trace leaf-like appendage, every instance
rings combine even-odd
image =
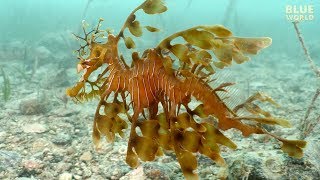
[[[180,114],[177,118],[177,123],[175,124],[177,129],[188,129],[186,128],[191,127],[190,118],[192,117],[187,113],[184,113]]]
[[[190,152],[191,152],[195,153],[199,151],[200,144],[201,142],[201,138],[199,134],[195,131],[189,131],[185,130],[182,135],[183,137],[181,142],[180,140],[180,143],[184,149]]]
[[[233,60],[238,64],[239,64],[249,60],[250,58],[245,55],[248,54],[257,54],[258,51],[269,46],[271,44],[272,40],[269,38],[264,37],[260,38],[241,38],[232,36],[232,32],[223,26],[219,25],[213,26],[198,26],[182,31],[176,33],[163,40],[158,46],[159,50],[168,49],[175,45],[170,45],[173,40],[179,37],[181,37],[187,42],[188,50],[184,50],[187,48],[179,48],[173,49],[176,51],[171,51],[179,60],[188,64],[188,66],[180,67],[180,69],[193,70],[193,73],[198,74],[198,78],[208,78],[210,75],[215,73],[214,65],[217,68],[222,69],[231,65]],[[219,61],[213,61],[210,57],[202,59],[198,57],[197,52],[205,52],[210,55],[208,51],[212,51]],[[198,64],[202,66],[196,71],[194,71]],[[203,68],[211,73],[207,74],[202,71]],[[193,62],[186,61],[186,59],[191,59]],[[214,66],[210,65],[211,61]],[[179,55],[177,51],[181,53]]]
[[[243,108],[244,108],[250,112],[254,114],[262,114],[267,117],[271,116],[269,114],[271,113],[268,113],[262,110],[261,109],[260,107],[252,103],[255,101],[266,102],[268,102],[277,107],[279,107],[279,106],[271,97],[266,94],[261,92],[257,92],[248,98],[244,103],[240,104],[235,107],[234,107],[233,111],[236,112],[240,109]]]
[[[226,67],[230,65],[224,62],[218,61],[214,61],[213,63],[215,67],[219,68],[220,69],[224,69],[222,68]]]
[[[182,147],[177,147],[178,145],[178,143],[176,143],[175,148],[176,155],[180,165],[183,173],[186,179],[198,179],[198,176],[195,172],[194,174],[194,170],[196,170],[197,166],[197,160],[195,156],[195,155],[188,151],[181,148]]]
[[[184,77],[195,77],[195,75],[191,72],[189,70],[181,69],[183,70],[179,70],[179,73]]]
[[[203,26],[202,28],[210,32],[215,34],[216,36],[221,37],[228,37],[232,36],[232,32],[223,26],[221,25],[217,25],[213,26]]]
[[[165,12],[167,9],[167,8],[164,4],[163,0],[147,0],[143,5],[141,8],[142,8],[145,13],[150,14],[156,14]]]
[[[125,113],[126,111],[123,104],[115,102],[111,103],[105,103],[105,106],[104,111],[106,115],[107,115],[111,118],[116,116],[120,113]]]
[[[222,91],[226,92],[228,91],[224,88],[226,87],[234,85],[236,83],[225,82],[227,83],[223,83],[219,85],[219,86],[214,89],[214,91]]]
[[[158,131],[160,127],[159,122],[156,120],[145,120],[147,121],[139,122],[138,125],[140,128],[143,136],[146,137],[150,138],[151,139],[157,139],[158,137]]]
[[[159,143],[160,147],[166,150],[171,150],[173,149],[171,139],[171,137],[169,133],[159,133]]]
[[[260,92],[257,93],[252,96],[252,100],[251,98],[250,101],[257,100],[261,101],[262,102],[268,102],[275,106],[276,107],[280,107],[280,105],[275,102],[271,97],[264,93]]]
[[[306,141],[298,140],[293,140],[279,139],[283,144],[281,148],[284,152],[288,153],[288,155],[292,157],[299,158],[299,159],[303,157],[303,152],[302,147],[303,149],[306,145]]]
[[[234,44],[241,52],[249,54],[257,54],[258,52],[258,51],[271,45],[272,41],[271,38],[265,37],[261,37],[263,38],[235,38],[234,43]]]
[[[237,147],[237,145],[230,140],[230,139],[225,136],[217,129],[211,124],[205,122],[201,124],[206,127],[207,131],[204,132],[203,135],[206,141],[206,143],[211,149],[213,151],[219,152],[219,146],[216,144],[220,144],[228,147],[232,149],[236,149]]]
[[[142,35],[142,29],[140,25],[140,22],[136,20],[134,21],[133,21],[130,23],[129,23],[128,27],[131,34],[137,37],[143,36]]]
[[[212,34],[206,31],[194,29],[190,29],[192,30],[188,30],[182,33],[181,35],[185,40],[186,41],[192,45],[196,46],[202,49],[206,49],[209,50],[213,48],[213,46],[211,42],[214,40],[215,36]]]
[[[169,57],[165,57],[163,60],[163,65],[165,69],[168,74],[173,74],[174,72],[174,70],[172,68],[173,63],[171,58]]]
[[[127,128],[128,126],[126,122],[118,116],[117,116],[112,119],[114,122],[114,123],[112,127],[112,131],[114,134],[117,133],[122,137],[124,137],[124,134],[122,130]]]
[[[161,31],[159,29],[151,26],[145,26],[146,29],[151,32],[156,32]]]
[[[129,49],[135,48],[135,44],[131,37],[125,37],[124,39],[126,47]]]
[[[224,160],[221,156],[219,152],[213,151],[212,151],[210,147],[205,144],[207,143],[203,143],[203,144],[200,148],[200,153],[207,156],[208,157],[218,164],[220,166],[225,166],[226,164]]]
[[[84,87],[85,83],[83,82],[78,82],[75,86],[71,88],[67,88],[66,90],[66,94],[71,97],[76,97],[81,89]]]
[[[129,166],[134,168],[138,166],[139,164],[138,156],[133,150],[133,148],[129,143],[128,148],[128,149],[126,157],[126,162]]]
[[[176,128],[181,129],[186,129],[190,127],[196,131],[199,132],[203,132],[207,129],[202,125],[197,123],[190,114],[186,113],[181,113],[177,118]]]
[[[233,48],[232,51],[232,56],[235,62],[239,64],[243,63],[244,62],[249,60],[250,58],[246,56],[239,50],[235,48]]]
[[[201,60],[202,61],[208,61],[212,59],[212,56],[208,52],[204,50],[199,50],[201,51],[198,51],[197,55],[197,59]]]
[[[233,47],[229,44],[226,44],[224,43],[220,40],[214,40],[213,42],[214,46],[213,49],[212,49],[216,57],[222,62],[228,65],[231,65],[232,59],[232,51]]]
[[[286,120],[286,119],[270,117],[261,117],[257,116],[259,117],[253,116],[246,116],[242,117],[236,117],[231,119],[238,120],[246,120],[255,121],[259,123],[271,125],[280,125],[280,126],[289,128],[292,127],[292,126],[289,121]]]
[[[112,119],[105,115],[100,115],[96,117],[95,118],[94,123],[97,130],[99,134],[106,136],[107,140],[110,142],[114,141],[115,134],[111,131],[111,129],[114,123],[112,120]]]
[[[166,117],[164,113],[159,113],[161,114],[158,114],[156,118],[159,122],[160,128],[164,130],[168,130],[169,128],[168,121],[167,123]]]
[[[155,159],[155,156],[157,152],[159,147],[157,143],[153,140],[149,138],[145,137],[136,136],[133,140],[134,143],[133,144],[135,151],[141,160],[146,161],[151,161]]]
[[[205,118],[209,116],[206,114],[205,113],[203,107],[204,109],[204,105],[202,104],[198,105],[193,111],[193,113],[201,118]]]
[[[194,63],[195,64],[200,64],[204,66],[209,66],[212,59],[212,56],[207,51],[203,50],[201,50],[197,51],[199,50],[195,51],[189,55],[191,59]]]
[[[101,136],[99,131],[97,127],[96,120],[94,120],[93,127],[92,137],[94,145],[96,148],[100,148],[101,147],[100,140],[101,140]]]
[[[188,55],[188,53],[189,51],[187,46],[180,44],[176,44],[172,46],[169,49],[173,54],[181,60],[181,61],[189,64],[190,62]]]

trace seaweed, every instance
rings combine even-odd
[[[131,12],[117,35],[100,29],[103,19],[100,19],[97,26],[88,32],[83,25],[84,37],[74,35],[83,42],[77,51],[79,62],[77,66],[77,71],[82,72],[82,76],[75,86],[71,87],[66,90],[67,95],[79,101],[85,101],[97,97],[99,100],[94,117],[92,138],[96,148],[101,148],[101,140],[104,136],[108,142],[114,142],[117,134],[121,137],[125,137],[124,131],[131,123],[126,160],[127,164],[134,168],[140,164],[139,159],[143,161],[152,161],[166,151],[174,151],[186,179],[198,179],[196,153],[207,156],[219,165],[225,167],[226,163],[220,153],[220,147],[225,146],[231,149],[237,149],[236,144],[222,133],[230,128],[238,130],[246,137],[252,134],[265,134],[274,138],[282,143],[281,149],[291,157],[299,158],[303,157],[303,149],[306,145],[305,141],[284,139],[267,131],[262,125],[278,125],[284,127],[292,127],[286,119],[276,117],[259,106],[260,103],[268,103],[277,107],[279,106],[273,99],[264,93],[258,92],[251,96],[244,102],[233,107],[229,107],[219,95],[221,93],[228,93],[227,87],[232,86],[234,82],[227,82],[220,84],[213,80],[212,76],[217,71],[235,64],[240,64],[250,60],[250,56],[271,45],[272,39],[267,37],[247,38],[234,36],[232,32],[222,25],[201,25],[177,32],[165,38],[154,48],[146,49],[141,56],[138,52],[132,51],[132,64],[128,65],[123,57],[118,51],[118,42],[123,40],[128,50],[133,50],[136,46],[134,39],[142,36],[145,30],[152,33],[160,31],[155,27],[145,26],[136,18],[136,11],[142,11],[147,14],[159,14],[165,12],[167,8],[163,0],[146,0]],[[200,104],[196,107],[191,107],[193,99]],[[182,39],[185,43],[177,43],[176,39]],[[174,66],[175,61],[179,63],[178,67]],[[103,40],[107,34],[107,41]]]
[[[302,121],[301,120],[301,125],[300,127],[301,133],[300,135],[302,139],[304,139],[313,131],[315,126],[320,123],[320,115],[317,117],[313,119],[309,119],[309,117],[314,108],[315,104],[316,101],[320,94],[320,87],[318,87],[315,92],[310,104],[308,107],[304,117]],[[295,30],[300,43],[304,53],[307,61],[309,64],[311,69],[314,73],[317,79],[320,80],[320,71],[319,66],[318,68],[311,57],[307,47],[306,46],[303,38],[301,34],[300,30],[298,26],[298,22],[296,20],[293,24]]]
[[[0,70],[3,78],[3,82],[2,89],[3,99],[6,103],[10,98],[11,94],[11,89],[10,80],[8,76],[6,74],[3,68],[3,67],[0,66]]]

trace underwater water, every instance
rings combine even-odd
[[[104,19],[99,29],[109,31],[117,35],[129,15],[144,0],[71,0],[67,1],[57,0],[0,0],[0,179],[143,179],[186,179],[186,170],[182,170],[176,150],[166,150],[163,155],[146,162],[140,160],[140,165],[133,168],[126,163],[127,148],[130,131],[130,121],[124,118],[128,126],[122,138],[117,134],[113,142],[104,142],[104,136],[100,147],[96,149],[92,136],[93,126],[99,95],[91,100],[80,103],[76,98],[66,94],[66,89],[74,86],[81,78],[83,72],[77,72],[79,42],[74,34],[84,37],[82,26],[87,27],[87,32],[96,27],[100,18]],[[275,117],[286,119],[293,126],[289,128],[276,125],[254,124],[273,134],[292,140],[306,140],[307,146],[303,148],[303,158],[293,158],[281,150],[282,143],[265,134],[254,134],[245,138],[238,129],[219,130],[237,145],[236,150],[219,144],[216,148],[226,162],[224,166],[220,166],[197,149],[193,154],[197,159],[197,167],[195,171],[200,179],[318,179],[320,174],[320,72],[320,2],[313,0],[262,0],[258,1],[240,0],[215,1],[211,0],[165,0],[167,11],[160,14],[149,15],[140,10],[134,14],[143,26],[147,25],[159,28],[160,32],[149,32],[144,29],[141,37],[133,37],[136,46],[135,50],[127,49],[123,40],[119,44],[119,51],[128,65],[132,63],[131,53],[136,50],[141,56],[146,49],[156,47],[162,40],[174,33],[199,25],[222,25],[228,29],[237,37],[270,37],[273,44],[254,55],[249,55],[250,60],[241,64],[233,62],[230,66],[222,69],[215,67],[214,81],[208,85],[216,87],[223,83],[235,83],[226,94],[218,94],[228,106],[233,107],[246,101],[253,94],[260,92],[268,94],[280,107],[275,107],[270,102],[257,102],[257,107],[253,104],[247,109],[257,112],[269,112]],[[96,79],[106,66],[101,66],[92,76]],[[176,73],[180,66],[179,60],[175,60],[172,67]],[[189,106],[196,107],[200,103],[193,97]],[[210,118],[198,118],[197,123],[210,121]],[[133,109],[132,103],[127,110],[131,117]],[[140,115],[138,120],[143,121],[144,117]],[[131,33],[125,29],[126,36]],[[298,24],[291,23],[299,19]],[[107,41],[103,38],[96,41]],[[181,37],[177,42],[183,42]]]

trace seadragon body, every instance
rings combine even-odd
[[[247,54],[254,54],[271,44],[271,38],[244,38],[234,37],[230,31],[221,25],[209,26],[197,26],[174,34],[161,41],[157,47],[145,50],[141,56],[136,52],[132,52],[132,63],[130,67],[118,51],[119,40],[124,40],[126,46],[129,50],[135,47],[134,40],[124,35],[127,28],[131,34],[139,38],[142,34],[142,27],[136,19],[135,12],[142,9],[146,14],[158,14],[167,10],[162,0],[146,0],[130,14],[118,35],[108,34],[106,42],[98,42],[99,37],[104,36],[104,31],[99,30],[101,20],[96,28],[88,33],[84,29],[85,37],[75,36],[87,43],[79,48],[79,58],[78,71],[84,71],[81,79],[74,87],[67,89],[67,94],[79,100],[84,100],[99,96],[99,101],[94,118],[93,129],[93,142],[99,148],[101,136],[106,136],[108,141],[114,141],[115,133],[124,136],[123,130],[127,128],[127,122],[121,114],[125,115],[131,124],[126,161],[132,167],[137,167],[139,163],[139,158],[144,161],[151,161],[162,154],[164,149],[174,151],[184,174],[187,179],[197,179],[198,175],[194,171],[197,167],[196,152],[207,156],[220,165],[224,165],[225,161],[220,155],[220,144],[235,150],[236,145],[220,131],[233,128],[240,130],[245,137],[254,134],[267,134],[282,142],[282,150],[295,157],[302,157],[302,149],[306,143],[299,140],[287,140],[272,134],[265,130],[261,124],[278,125],[289,127],[290,125],[286,120],[274,117],[253,102],[257,101],[268,102],[276,104],[271,98],[262,93],[257,93],[244,102],[232,108],[227,106],[224,100],[220,98],[218,92],[227,93],[226,87],[234,83],[224,83],[213,88],[209,82],[211,75],[215,73],[215,69],[222,69],[231,65],[233,61],[239,64],[248,60]],[[201,104],[193,109],[188,106],[194,97]],[[173,66],[174,58],[178,59],[181,64],[177,69]],[[175,39],[182,37],[186,42],[185,44],[175,43]],[[240,117],[237,113],[240,109],[246,111],[248,115]],[[144,26],[148,31],[153,32],[157,31],[155,27]],[[91,74],[102,68],[105,69],[95,77]],[[249,120],[253,123],[244,123]],[[85,47],[90,53],[86,53]],[[217,61],[213,61],[215,55]]]

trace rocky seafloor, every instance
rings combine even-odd
[[[75,68],[77,62],[71,52],[72,43],[68,44],[62,36],[56,36],[48,34],[33,47],[16,40],[0,52],[0,64],[10,81],[10,91],[9,100],[4,101],[5,92],[1,90],[0,99],[0,179],[17,179],[21,180],[34,179],[58,179],[62,180],[75,179],[90,179],[94,180],[105,179],[184,179],[174,153],[167,152],[164,156],[158,158],[153,162],[142,162],[138,168],[132,169],[125,162],[128,133],[122,140],[119,136],[114,143],[104,143],[101,149],[95,150],[91,137],[93,117],[97,102],[96,100],[82,104],[76,103],[65,96],[65,89],[75,83],[78,79]],[[219,81],[223,82],[224,78],[237,83],[239,91],[237,95],[244,100],[248,95],[258,91],[266,92],[282,107],[278,108],[266,106],[267,110],[280,117],[286,118],[293,124],[293,128],[272,127],[269,130],[278,135],[291,139],[299,138],[301,131],[301,124],[316,89],[319,85],[303,56],[302,52],[297,52],[298,56],[294,56],[283,53],[271,53],[267,51],[253,58],[250,62],[242,65],[237,65],[225,71],[231,75],[226,78],[222,74]],[[280,150],[280,144],[266,136],[254,135],[244,139],[239,132],[232,130],[225,132],[238,146],[237,150],[222,149],[222,155],[228,164],[227,168],[217,166],[214,162],[202,155],[198,155],[198,175],[203,179],[320,179],[320,130],[319,125],[315,125],[313,131],[309,133],[306,139],[308,142],[303,159],[296,159],[289,157]],[[318,98],[308,120],[313,122],[320,114],[320,100]],[[3,74],[0,78],[0,88],[4,87]]]

